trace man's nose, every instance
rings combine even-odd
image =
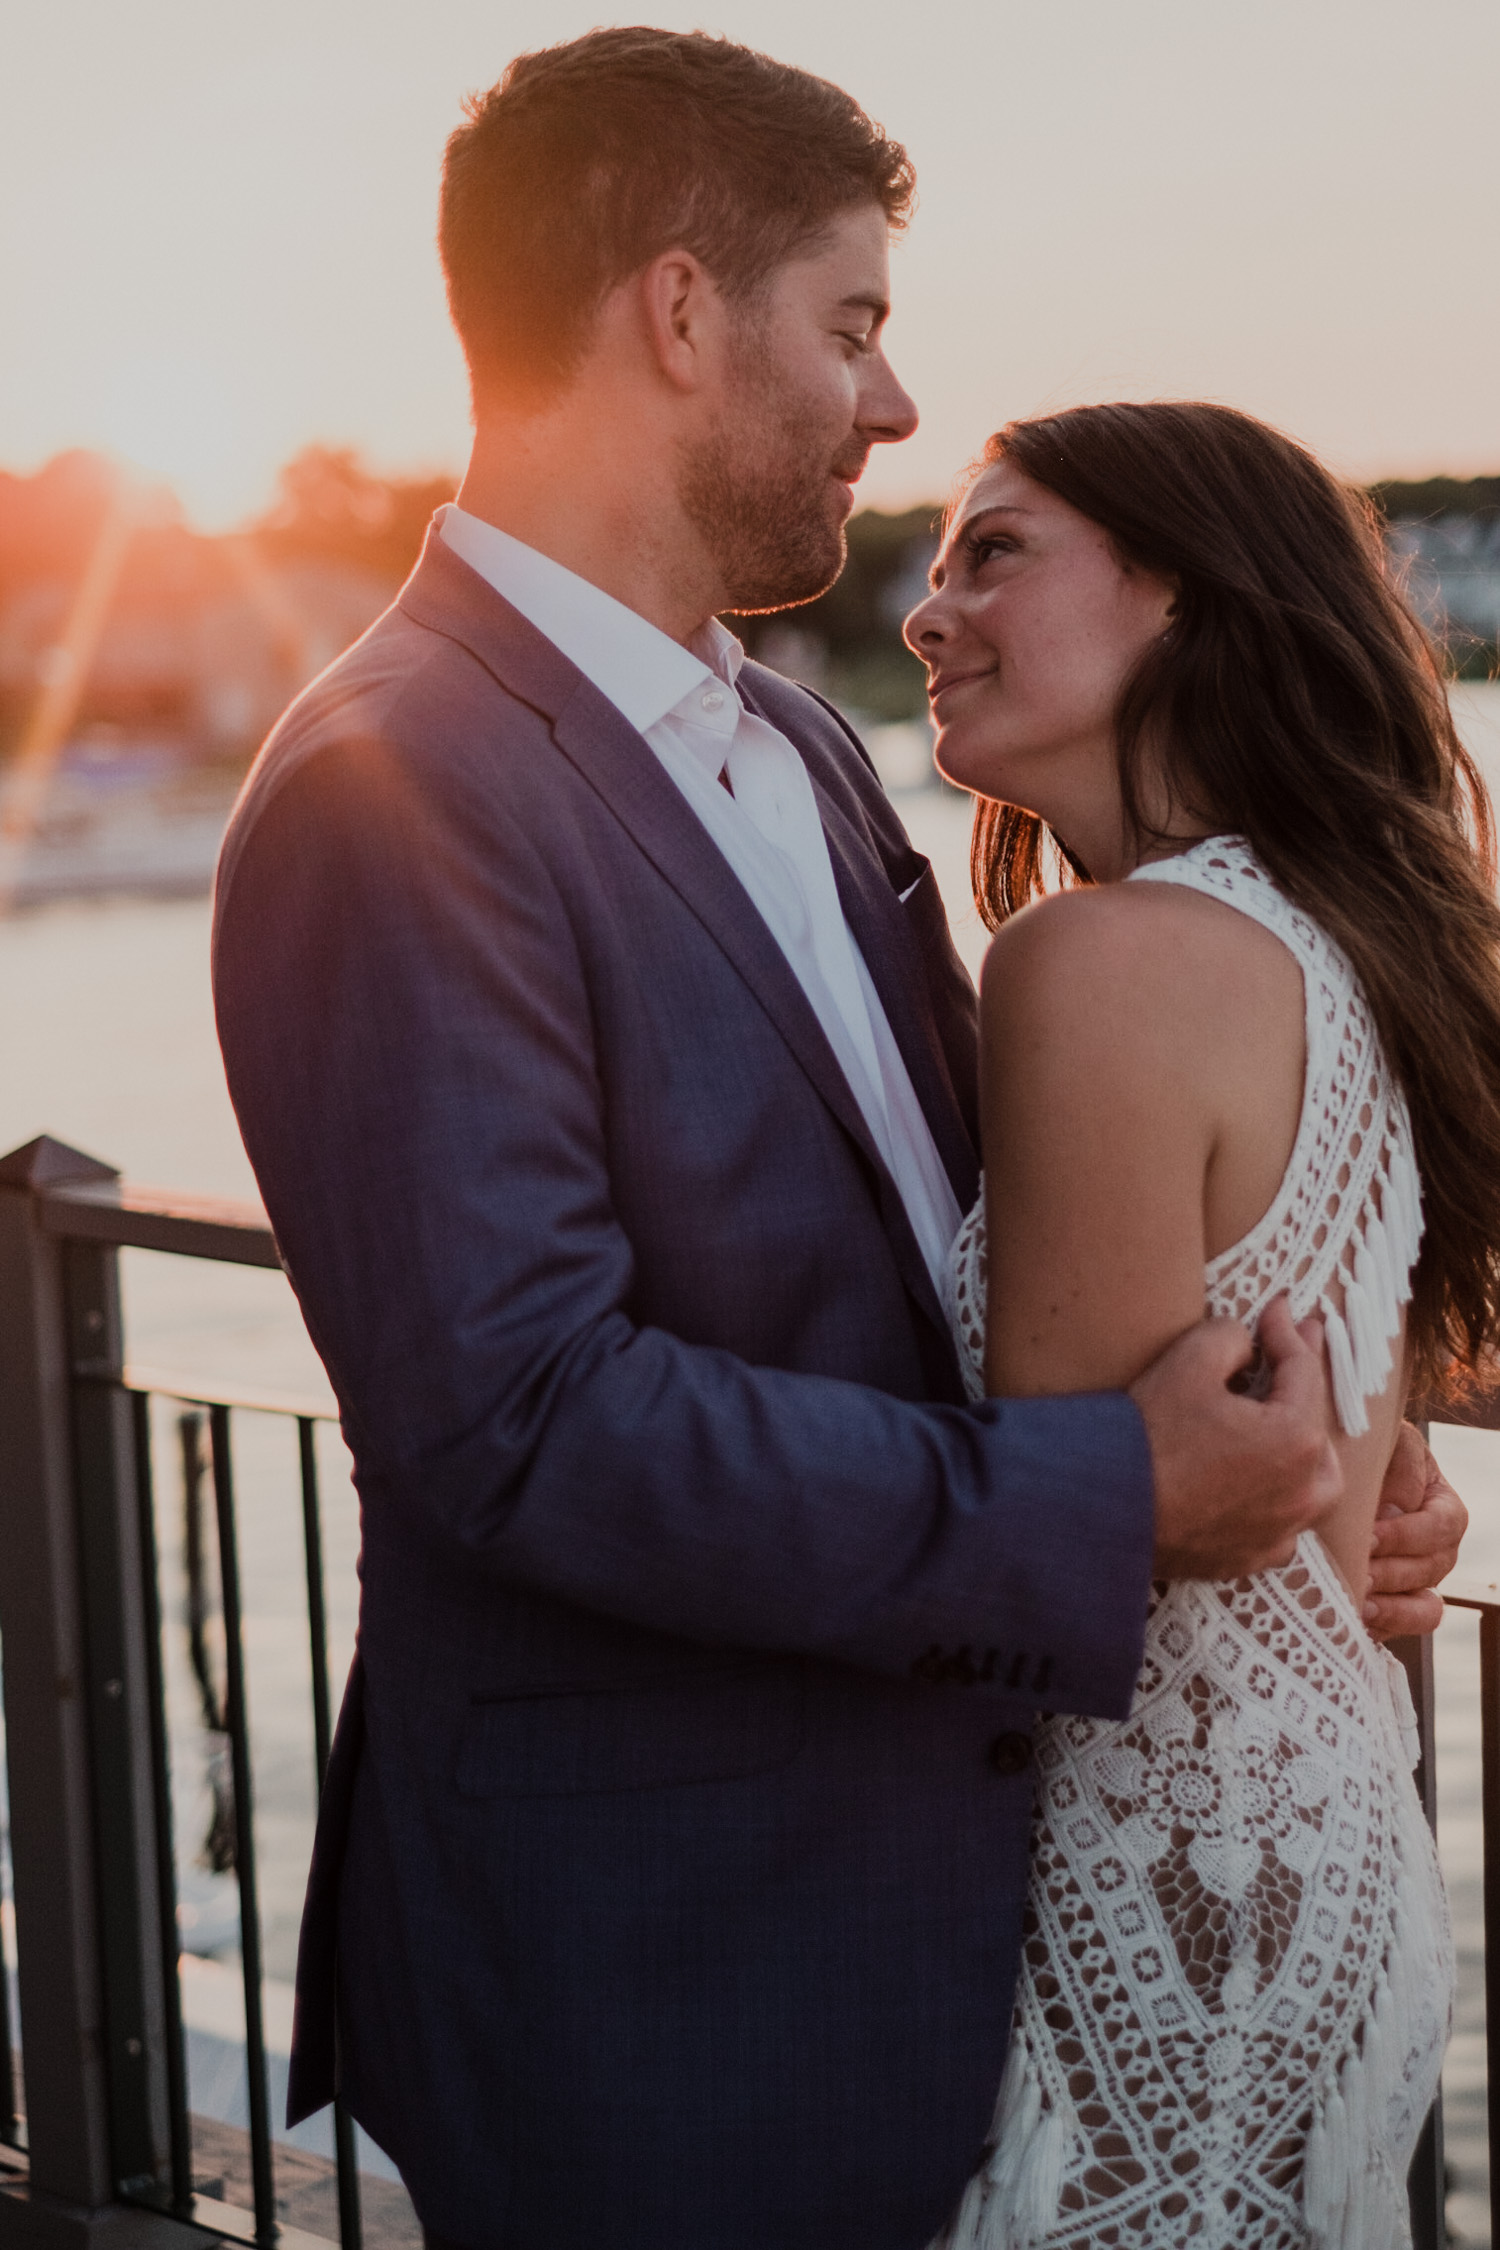
[[[859,428],[875,443],[901,442],[916,430],[919,418],[915,403],[901,385],[882,353],[872,367],[872,379],[861,401]]]

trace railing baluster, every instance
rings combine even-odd
[[[1442,2250],[1448,2239],[1446,2214],[1447,2180],[1441,2087],[1424,2124],[1408,2174],[1408,2192],[1414,2250]],[[1427,1823],[1437,1838],[1437,1769],[1435,1726],[1435,1680],[1433,1638],[1429,1634],[1393,1640],[1390,1651],[1405,1666],[1417,1721],[1420,1755],[1414,1778]],[[1429,1432],[1426,1420],[1416,1423],[1424,1440]]]
[[[1496,2213],[1500,2206],[1500,1602],[1475,1593],[1447,1593],[1445,1607],[1477,1612],[1479,1618],[1483,1896],[1483,1967],[1486,2009],[1486,2099],[1491,2239],[1496,2237]]]
[[[155,1524],[149,1398],[139,1392],[131,1397],[140,1533],[148,1713],[152,1756],[152,1790],[158,1875],[172,2210],[181,2217],[192,2216],[192,2162],[179,1969],[180,1935],[178,1928],[169,1746],[166,1714],[158,1553]]]
[[[257,2244],[269,2247],[277,2238],[262,1997],[262,1968],[254,1841],[252,1784],[229,1416],[229,1409],[217,1405],[210,1409],[211,1452],[217,1520],[226,1656],[226,1699],[235,1799],[236,1868],[239,1891],[252,2178]]]
[[[1481,1725],[1484,1943],[1484,1968],[1486,2013],[1487,2109],[1491,2235],[1494,2240],[1497,2203],[1500,2199],[1500,1610],[1486,1606],[1480,1613]]]
[[[331,1715],[320,1503],[315,1443],[316,1425],[311,1417],[299,1417],[298,1427],[310,1642],[316,1776],[320,1794],[325,1781],[331,1746]],[[362,2232],[354,2125],[341,2100],[334,2104],[334,2127],[341,2250],[361,2250]]]
[[[11,2018],[8,1966],[2,1928],[0,1928],[0,2145],[15,2147],[21,2145],[16,2096],[17,2092],[14,2062],[14,2035]],[[0,1709],[3,1709],[3,1647],[0,1647]],[[8,1801],[5,1808],[6,1830],[10,1826]],[[0,1887],[0,1911],[4,1903],[3,1887]]]
[[[1442,2250],[1446,2242],[1446,2178],[1441,2091],[1426,2119],[1408,2172],[1408,2190],[1413,2250]],[[1431,1635],[1394,1640],[1389,1647],[1406,1669],[1418,1725],[1420,1757],[1414,1778],[1428,1824],[1436,1834],[1437,1816],[1433,1651]]]
[[[224,1699],[213,1674],[207,1630],[210,1613],[203,1524],[203,1486],[209,1470],[203,1446],[204,1414],[196,1408],[178,1415],[183,1500],[182,1529],[189,1661],[197,1688],[202,1727],[207,1738],[217,1738],[206,1759],[206,1779],[210,1800],[210,1820],[201,1851],[202,1863],[214,1874],[230,1872],[235,1866],[233,1780],[226,1766],[228,1736]]]
[[[326,1614],[319,1491],[315,1444],[315,1424],[310,1417],[298,1418],[300,1472],[309,1620],[316,1776],[320,1792],[325,1779],[331,1746],[331,1709],[328,1674]]]
[[[15,2147],[20,2145],[15,2082],[13,2036],[10,2017],[9,1977],[5,1962],[3,1945],[0,1945],[0,2145]]]

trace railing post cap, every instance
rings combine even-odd
[[[70,1183],[115,1180],[121,1176],[117,1168],[44,1134],[17,1148],[0,1160],[0,1185],[35,1191]]]

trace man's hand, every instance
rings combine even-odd
[[[1425,1442],[1411,1424],[1403,1423],[1386,1473],[1373,1533],[1370,1581],[1363,1616],[1374,1639],[1432,1632],[1442,1617],[1442,1600],[1432,1588],[1455,1567],[1459,1544],[1468,1526],[1466,1506],[1443,1476]]]
[[[1258,1337],[1269,1372],[1269,1388],[1262,1402],[1230,1391],[1225,1385],[1252,1362],[1253,1343],[1242,1325],[1224,1318],[1206,1322],[1181,1335],[1130,1387],[1145,1422],[1153,1460],[1156,1497],[1155,1576],[1166,1578],[1228,1579],[1290,1560],[1299,1534],[1319,1521],[1340,1496],[1343,1476],[1328,1432],[1321,1324],[1294,1325],[1283,1297],[1266,1307]]]

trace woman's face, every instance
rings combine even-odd
[[[981,472],[959,506],[932,571],[933,592],[905,620],[905,639],[928,666],[938,768],[959,787],[1036,812],[1101,875],[1100,844],[1119,833],[1119,794],[1115,760],[1115,717],[1123,684],[1150,645],[1166,630],[1175,597],[1171,583],[1143,569],[1122,564],[1101,527],[1005,461]]]

